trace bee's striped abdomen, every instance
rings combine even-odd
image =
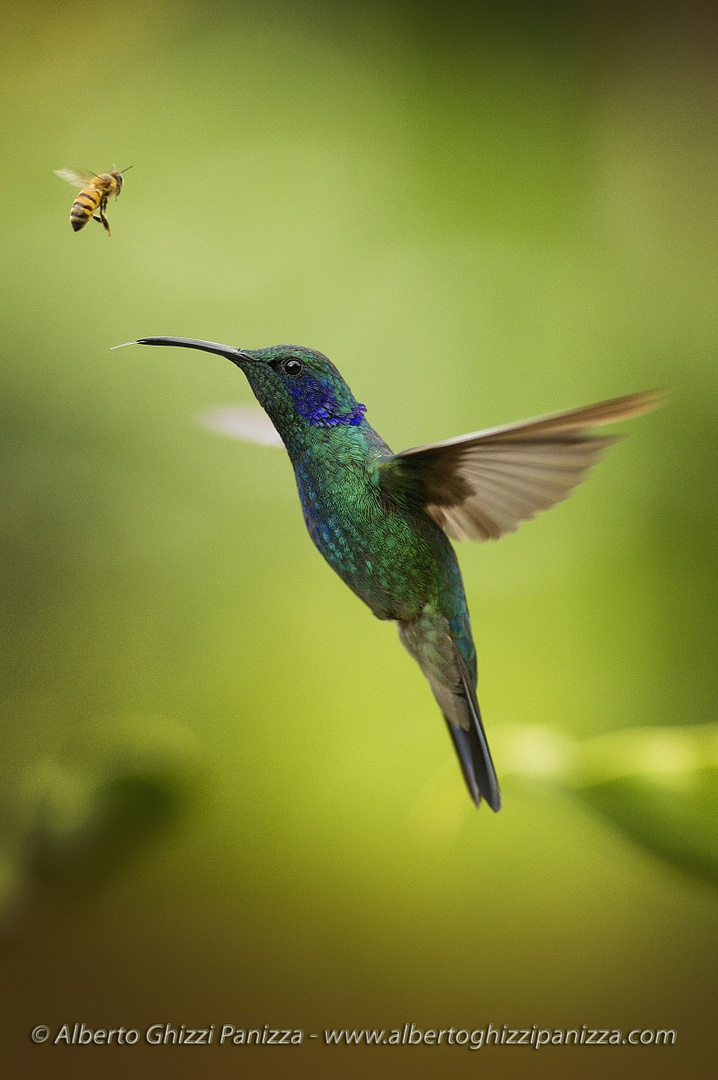
[[[100,205],[102,198],[101,193],[88,186],[80,192],[72,205],[70,219],[71,225],[74,231],[78,231],[84,227],[91,218]]]

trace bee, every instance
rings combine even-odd
[[[103,226],[110,236],[110,226],[105,214],[108,199],[114,195],[116,199],[121,192],[124,180],[123,173],[133,166],[121,171],[114,171],[102,174],[65,169],[55,170],[56,175],[82,190],[73,203],[70,216],[70,222],[74,232],[82,229],[92,217]]]

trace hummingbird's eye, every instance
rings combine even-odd
[[[290,358],[281,363],[282,371],[287,375],[291,377],[296,377],[303,373],[304,368],[304,364],[299,360],[295,358]]]

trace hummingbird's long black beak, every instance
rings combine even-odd
[[[228,359],[235,364],[239,364],[244,361],[251,361],[255,359],[248,353],[240,349],[212,342],[195,339],[175,337],[149,337],[124,344],[129,345],[134,344],[149,345],[172,346],[196,349],[220,355]],[[114,348],[125,347],[123,346],[115,346]]]

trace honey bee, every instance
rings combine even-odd
[[[74,231],[78,231],[84,227],[91,217],[103,225],[109,236],[110,228],[105,212],[108,199],[114,195],[116,199],[121,192],[124,180],[123,173],[133,166],[129,166],[125,170],[99,174],[89,172],[64,169],[54,171],[57,175],[81,190],[71,207],[70,222]]]

